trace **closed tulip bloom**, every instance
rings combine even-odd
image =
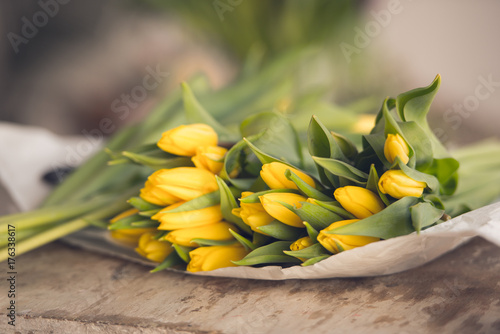
[[[144,234],[140,237],[138,247],[135,249],[137,253],[146,258],[154,262],[160,263],[164,261],[167,256],[174,250],[172,246],[169,242],[165,241],[161,241],[154,239],[155,233],[153,232],[149,232]]]
[[[304,249],[313,245],[314,243],[310,237],[306,236],[297,240],[289,246],[291,251],[296,251]]]
[[[283,202],[290,205],[295,206],[299,208],[301,207],[301,202],[307,201],[307,198],[293,193],[269,193],[259,197],[265,211],[271,216],[283,223],[295,227],[305,227],[301,218],[293,212],[278,202]]]
[[[388,170],[380,177],[378,185],[381,192],[389,195],[395,198],[399,199],[407,196],[420,197],[422,194],[427,184],[424,182],[417,181],[409,177],[400,170]]]
[[[366,218],[384,209],[384,205],[380,198],[376,194],[369,190],[358,186],[344,186],[336,189],[334,193],[335,198],[342,206],[346,210],[352,214],[357,218],[361,219]]]
[[[199,238],[204,239],[220,241],[225,241],[235,239],[229,231],[229,229],[236,230],[232,224],[223,221],[212,224],[197,227],[182,229],[180,229],[170,232],[165,236],[165,240],[178,245],[189,247],[194,247],[199,246],[195,243],[192,243],[191,240]]]
[[[181,200],[177,197],[171,194],[159,184],[156,183],[152,180],[156,179],[157,175],[162,173],[166,170],[159,170],[152,174],[145,183],[145,185],[140,191],[140,197],[144,200],[152,204],[163,206],[167,206]]]
[[[359,221],[359,219],[353,219],[351,220],[346,220],[335,222],[323,230],[322,229],[318,235],[318,242],[324,247],[332,253],[335,254],[343,250],[347,250],[362,246],[374,242],[381,240],[375,237],[361,236],[344,235],[336,234],[331,234],[325,233],[339,227],[353,223]]]
[[[148,179],[152,187],[159,192],[161,191],[164,196],[169,196],[174,199],[177,198],[176,202],[180,200],[188,201],[203,195],[214,191],[218,189],[217,181],[213,173],[206,170],[194,167],[179,167],[177,168],[160,170],[152,174]],[[159,196],[155,191],[155,195]]]
[[[409,160],[409,148],[407,144],[402,137],[398,134],[388,134],[384,146],[384,155],[391,165],[395,160],[398,156],[405,165]]]
[[[186,202],[178,202],[162,210],[153,216],[152,219],[160,221],[159,230],[174,230],[188,228],[192,228],[216,223],[222,220],[222,213],[220,209],[220,205],[213,206],[195,210],[180,212],[168,212],[171,210],[176,208],[185,203]]]
[[[181,125],[173,129],[167,131],[162,134],[162,137],[157,144],[159,148],[166,152],[181,156],[194,156],[198,147],[203,146],[216,146],[218,139],[217,134],[210,125],[202,124],[192,124],[188,125]]]
[[[228,149],[222,147],[216,146],[201,146],[197,148],[196,155],[192,159],[192,160],[196,167],[207,170],[215,174],[217,174],[222,170],[223,166],[223,159]]]
[[[315,187],[315,182],[311,177],[304,173],[296,169],[279,162],[271,162],[273,163],[263,164],[260,174],[265,183],[272,189],[298,189],[294,182],[291,181],[286,178],[285,175],[286,170],[288,169],[297,175],[301,179],[305,182],[312,187]]]
[[[253,231],[258,233],[265,234],[257,228],[266,225],[274,221],[274,218],[267,213],[261,203],[246,203],[240,202],[240,208],[233,209],[232,212],[235,215],[242,218],[243,222],[249,226]],[[242,192],[242,199],[254,193],[252,192]]]
[[[154,228],[134,228],[130,229],[111,230],[110,233],[111,237],[116,241],[124,245],[132,247],[136,246],[141,235],[148,232],[153,232],[157,230]],[[125,211],[116,216],[110,220],[110,223],[114,223],[119,220],[134,215],[140,211],[134,208],[130,209]]]
[[[236,266],[236,265],[230,261],[238,261],[244,258],[249,252],[240,243],[228,246],[216,246],[200,247],[195,249],[189,253],[191,259],[187,267],[187,271],[194,272],[214,270],[220,268]]]

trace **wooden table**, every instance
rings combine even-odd
[[[316,280],[262,281],[222,278],[201,277],[166,271],[154,274],[148,272],[149,268],[123,260],[78,249],[60,242],[56,242],[16,258],[17,279],[16,290],[17,319],[15,328],[7,324],[8,288],[7,262],[1,263],[3,275],[0,286],[0,333],[273,333],[500,333],[500,248],[482,239],[476,238],[452,252],[420,268],[384,277]],[[0,203],[4,203],[5,197],[0,191]],[[4,213],[12,209],[0,205]]]

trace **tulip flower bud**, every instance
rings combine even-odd
[[[407,164],[409,160],[409,149],[407,144],[402,137],[398,134],[388,134],[384,146],[384,154],[386,158],[391,164],[395,161],[396,157],[399,157],[404,164]]]
[[[389,195],[395,198],[400,199],[406,196],[420,197],[422,194],[426,186],[425,182],[416,181],[405,174],[400,170],[388,170],[380,177],[378,185],[381,192]]]
[[[161,241],[154,239],[155,233],[153,232],[149,232],[144,234],[140,237],[138,247],[134,250],[142,256],[154,262],[160,263],[164,261],[167,256],[174,250],[171,244],[165,241]]]
[[[170,232],[165,236],[165,240],[178,245],[189,247],[195,247],[199,246],[195,243],[191,242],[191,240],[199,238],[204,239],[220,241],[224,241],[234,239],[232,235],[229,231],[229,229],[236,230],[236,228],[231,224],[223,221],[212,224],[197,227],[175,230]]]
[[[296,251],[301,250],[308,247],[312,246],[314,243],[311,238],[307,236],[307,237],[300,238],[290,245],[290,250],[292,251]]]
[[[218,189],[217,181],[213,173],[203,169],[192,167],[180,167],[171,169],[163,169],[155,172],[149,177],[145,187],[141,192],[141,198],[146,200],[158,205],[167,205],[172,204],[181,200],[188,201],[203,195],[214,191]],[[153,199],[157,202],[151,202]]]
[[[119,243],[124,244],[122,245],[133,247],[137,245],[139,239],[144,233],[156,231],[156,228],[132,228],[130,229],[126,229],[114,230],[110,231],[110,236],[114,239]],[[121,219],[126,218],[135,214],[140,211],[134,208],[130,209],[125,211],[116,216],[110,220],[110,223],[114,223]]]
[[[169,206],[153,216],[152,219],[161,221],[158,227],[158,230],[174,230],[188,228],[192,228],[216,223],[222,220],[222,213],[220,209],[220,205],[217,205],[195,210],[179,212],[168,212],[174,209],[185,203],[186,202],[180,202]]]
[[[287,179],[285,175],[286,170],[289,169],[305,182],[312,187],[315,187],[315,182],[311,177],[304,173],[296,169],[279,162],[271,162],[273,163],[263,164],[260,174],[265,183],[272,189],[298,189],[294,182]]]
[[[347,250],[362,246],[374,242],[381,240],[375,237],[359,236],[333,234],[325,233],[339,227],[343,226],[359,221],[359,219],[353,219],[351,220],[346,220],[335,222],[323,230],[320,231],[318,235],[318,242],[329,251],[334,254],[338,253],[344,250]]]
[[[274,218],[267,213],[261,203],[248,203],[240,202],[240,208],[236,208],[232,210],[232,213],[238,217],[242,218],[243,222],[249,226],[253,231],[258,233],[265,234],[257,228],[266,225],[274,221]],[[242,192],[242,199],[254,193],[252,192]]]
[[[342,206],[346,210],[355,216],[356,218],[363,219],[383,210],[385,206],[381,200],[376,194],[369,190],[358,186],[344,186],[336,189],[334,193],[335,198]]]
[[[271,216],[283,223],[291,226],[298,227],[305,227],[301,218],[293,212],[278,202],[283,202],[292,206],[301,207],[301,202],[306,202],[307,198],[296,194],[290,193],[269,193],[259,197],[265,211]]]
[[[217,246],[199,247],[189,253],[191,259],[187,267],[187,271],[194,272],[214,270],[220,268],[236,266],[232,261],[238,261],[244,258],[249,252],[240,243],[228,246]]]
[[[223,159],[228,149],[222,147],[216,146],[201,146],[197,148],[196,155],[192,159],[192,160],[196,167],[207,170],[215,174],[217,174],[222,170],[223,166]]]
[[[194,156],[198,147],[203,146],[216,146],[218,140],[217,133],[209,125],[203,124],[191,124],[189,125],[181,125],[173,129],[167,131],[162,134],[162,138],[157,143],[158,147],[164,151],[173,154],[181,156]]]

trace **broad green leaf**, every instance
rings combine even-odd
[[[293,227],[282,223],[276,220],[269,224],[258,227],[257,229],[276,239],[281,240],[294,241],[305,235],[304,234],[304,229],[300,228]]]
[[[421,127],[415,122],[411,121],[412,122],[406,122],[398,123],[405,139],[411,148],[414,153],[415,161],[415,169],[422,171],[429,167],[432,162],[433,158],[433,153],[431,141]]]
[[[287,169],[285,172],[285,177],[291,181],[295,183],[295,184],[302,193],[306,196],[310,198],[321,200],[326,200],[324,201],[332,200],[332,198],[324,194],[318,190],[308,184],[299,177],[293,172],[291,170]],[[315,181],[318,187],[320,186],[319,182]]]
[[[304,163],[302,153],[301,144],[296,131],[287,118],[276,112],[262,112],[255,115],[250,116],[242,122],[240,128],[242,136],[246,138],[261,133],[263,135],[252,143],[262,151],[269,155],[296,166],[303,167]]]
[[[245,247],[245,249],[249,250],[253,250],[257,247],[250,240],[244,237],[231,229],[229,229],[229,231],[237,241]]]
[[[252,232],[249,226],[245,224],[241,218],[233,214],[232,210],[239,207],[233,194],[230,189],[224,181],[220,177],[216,176],[216,179],[219,187],[220,195],[220,203],[222,215],[225,220],[229,222],[233,223],[242,231],[251,236]]]
[[[186,82],[181,83],[182,89],[182,97],[183,95],[184,108],[187,120],[191,123],[203,123],[208,125],[212,127],[218,134],[220,139],[227,141],[233,141],[238,137],[233,133],[232,133],[223,126],[209,113],[205,109],[199,102],[189,86]]]
[[[380,133],[375,133],[363,136],[364,140],[371,148],[380,162],[386,169],[390,169],[392,166],[385,157],[384,152],[384,146],[386,138],[384,132],[378,132]],[[360,155],[358,160],[357,165],[362,165],[367,163],[361,160],[363,158],[368,161],[368,164],[373,164],[374,162],[373,158],[374,158],[373,154],[366,154],[366,152],[372,153],[366,149]]]
[[[409,234],[415,231],[412,224],[410,209],[411,207],[419,202],[419,198],[415,197],[404,197],[387,207],[383,210],[371,216],[345,226],[339,227],[330,231],[326,232],[330,234],[355,235],[377,237],[382,239],[386,239]]]
[[[316,243],[317,242],[317,238],[319,234],[319,232],[315,229],[307,222],[305,220],[304,224],[306,227],[307,233],[310,238]]]
[[[355,219],[356,217],[347,211],[341,206],[339,202],[335,201],[321,201],[315,200],[314,202],[320,206],[340,216],[343,220],[346,219]]]
[[[432,175],[425,173],[423,173],[409,167],[401,161],[399,157],[396,157],[396,162],[399,167],[403,173],[414,180],[426,183],[428,188],[432,191],[437,193],[439,189],[439,182],[437,178]]]
[[[309,259],[325,255],[329,255],[329,253],[321,244],[317,243],[316,244],[298,251],[284,251],[285,254],[296,257],[296,258]]]
[[[297,194],[301,193],[297,190],[293,189],[270,189],[272,190],[267,190],[254,193],[250,195],[240,199],[240,202],[245,203],[260,203],[260,201],[259,197],[260,197],[266,194],[273,193],[292,193]]]
[[[427,202],[422,202],[424,203],[419,203],[411,207],[410,208],[411,217],[413,226],[417,233],[420,233],[421,229],[431,225],[438,221],[444,214],[444,210],[439,209],[435,207],[431,204]]]
[[[354,160],[358,153],[358,151],[355,144],[348,138],[338,133],[331,131],[331,134],[342,151],[345,156],[346,157],[351,160]]]
[[[313,228],[319,231],[327,227],[334,222],[344,219],[342,217],[335,213],[318,205],[307,202],[301,202],[301,208],[296,208],[289,206],[288,208],[292,210],[296,214],[304,221],[308,222]]]
[[[235,240],[213,240],[200,238],[196,238],[191,240],[192,243],[195,243],[201,246],[222,246],[231,245],[235,243]]]
[[[226,153],[223,170],[222,169],[221,175],[239,189],[249,189],[256,180],[258,173],[251,175],[245,175],[245,171],[248,170],[247,166],[250,162],[245,151],[248,147],[246,141],[242,140],[237,143]],[[254,140],[259,137],[259,135],[247,138],[249,141]],[[250,169],[260,169],[262,164],[257,160],[258,167]]]
[[[173,213],[190,211],[197,210],[217,205],[221,202],[220,201],[221,195],[219,190],[202,195],[189,201],[188,201],[177,207],[168,211],[169,213]]]
[[[155,170],[175,168],[175,167],[194,166],[190,158],[186,157],[177,157],[175,156],[167,158],[165,157],[157,157],[140,154],[135,153],[126,151],[122,151],[122,155],[127,158],[131,161],[138,164],[147,166]]]
[[[301,264],[303,266],[309,266],[319,262],[325,259],[330,257],[332,255],[323,255],[313,258],[310,259]]]
[[[152,270],[149,272],[153,273],[156,272],[179,265],[186,263],[179,257],[178,253],[174,251],[167,256],[164,261]]]
[[[283,160],[278,159],[266,153],[260,149],[251,142],[246,138],[243,138],[243,142],[244,140],[248,146],[257,157],[260,161],[262,164],[266,164],[274,162],[281,162],[291,167],[293,166]]]
[[[310,155],[325,158],[330,158],[340,160],[345,162],[349,160],[346,157],[332,134],[319,120],[316,116],[312,116],[309,126],[308,133],[308,144]]]
[[[365,185],[368,178],[368,175],[355,167],[349,164],[339,160],[334,159],[322,158],[313,156],[314,161],[319,165],[331,173],[335,175],[353,182],[359,185]]]
[[[195,249],[195,248],[183,246],[176,244],[172,244],[172,245],[174,248],[179,257],[186,263],[188,263],[190,260],[189,252]]]
[[[290,250],[290,246],[292,242],[288,241],[278,241],[268,245],[260,247],[249,253],[246,257],[241,260],[232,262],[238,265],[247,266],[262,264],[267,264],[274,263],[272,264],[287,263],[301,263],[301,261],[291,256],[289,256],[283,253],[284,250]]]
[[[110,230],[131,229],[147,227],[158,227],[159,223],[150,219],[147,219],[142,216],[138,214],[135,214],[130,216],[123,218],[109,225],[108,228]]]
[[[373,164],[371,166],[366,188],[367,189],[375,193],[376,194],[378,194],[381,199],[386,206],[390,205],[390,201],[388,199],[386,195],[381,192],[378,186],[379,179],[378,174]]]
[[[131,228],[153,228],[158,227],[159,223],[150,219],[143,219],[145,220],[135,221],[132,223],[131,224]]]
[[[153,210],[162,209],[163,207],[156,205],[150,203],[144,200],[140,197],[131,197],[127,202],[135,208],[140,211],[146,211]]]
[[[440,192],[444,195],[452,195],[455,191],[457,187],[458,183],[458,174],[459,162],[452,158],[444,158],[442,159],[434,159],[430,167],[424,171],[425,173],[435,175],[438,180],[440,184]]]

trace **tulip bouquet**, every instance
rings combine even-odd
[[[441,81],[438,75],[431,85],[404,93],[395,98],[385,99],[370,133],[363,136],[360,149],[345,136],[331,131],[315,116],[310,120],[305,148],[300,137],[286,117],[278,112],[265,112],[251,116],[242,122],[238,134],[222,126],[209,115],[193,95],[185,109],[205,122],[177,126],[165,132],[156,144],[122,152],[111,152],[112,164],[121,163],[142,164],[153,169],[141,190],[128,200],[129,209],[112,219],[108,227],[114,240],[135,248],[136,252],[159,265],[152,271],[173,267],[184,268],[189,272],[208,271],[229,266],[296,265],[309,266],[338,253],[371,243],[428,229],[470,209],[464,195],[458,200],[453,196],[459,180],[459,162],[451,157],[430,129],[426,116]]]

